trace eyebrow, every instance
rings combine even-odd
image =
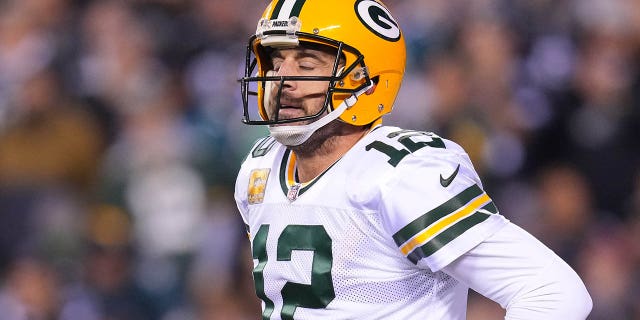
[[[316,50],[304,48],[302,49],[294,49],[292,50],[296,50],[295,57],[298,58],[313,58],[319,61],[324,61],[321,56],[318,52],[322,52]],[[282,50],[274,50],[270,55],[270,59],[277,58],[282,58],[281,51]]]

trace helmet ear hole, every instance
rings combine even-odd
[[[377,87],[377,82],[374,82],[372,87],[365,92],[365,95],[370,95],[374,93]]]
[[[372,83],[373,81],[373,86],[368,90],[364,93],[367,95],[370,95],[374,93],[376,89],[379,82],[379,76],[374,76],[376,77],[371,78]]]

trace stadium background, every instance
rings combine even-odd
[[[0,314],[3,320],[36,319],[255,319],[260,310],[252,288],[249,247],[232,199],[233,181],[239,165],[253,140],[265,132],[262,128],[242,126],[238,83],[244,64],[244,45],[267,1],[260,0],[4,0],[0,2]],[[568,261],[581,274],[596,304],[590,319],[640,319],[640,0],[388,0],[388,5],[405,31],[409,52],[406,78],[388,124],[436,132],[465,146],[502,214],[534,234]],[[504,313],[487,299],[471,295],[469,319],[498,319]]]

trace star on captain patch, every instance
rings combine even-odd
[[[264,169],[255,169],[251,171],[248,188],[248,204],[258,204],[263,202],[264,198],[267,181],[269,176],[270,171],[269,167]]]

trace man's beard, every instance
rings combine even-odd
[[[327,114],[328,114],[329,108],[325,104],[329,103],[323,99],[326,97],[326,92],[321,93],[311,94],[301,98],[293,98],[284,93],[279,94],[274,94],[269,98],[268,106],[272,106],[266,108],[270,120],[278,119],[278,121],[287,120],[301,117],[314,116],[307,114],[303,106],[305,101],[311,99],[323,98],[320,107],[316,113],[322,113],[313,119],[290,122],[283,124],[278,124],[275,126],[288,125],[304,125],[312,123],[318,120]],[[304,114],[293,117],[285,115],[281,117],[280,112],[282,107],[287,105],[292,106],[297,109],[302,110]],[[277,102],[279,101],[287,101],[283,104]]]
[[[299,156],[306,156],[324,152],[325,148],[331,149],[330,147],[334,142],[334,138],[344,135],[348,130],[349,125],[338,119],[336,119],[326,125],[321,127],[310,136],[308,140],[301,144],[296,146],[289,146],[289,148]],[[309,122],[317,120],[315,119]]]

